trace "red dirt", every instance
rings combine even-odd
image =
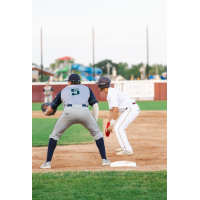
[[[63,171],[102,170],[139,170],[143,171],[162,170],[167,170],[167,111],[141,111],[138,117],[134,121],[126,130],[127,136],[130,143],[133,149],[134,154],[130,156],[116,156],[116,148],[120,148],[116,136],[114,132],[108,137],[104,137],[106,151],[107,157],[111,162],[120,161],[131,161],[136,162],[137,166],[135,167],[108,167],[110,166],[102,167],[101,164],[101,158],[98,152],[95,142],[91,144],[79,145],[58,146],[56,147],[52,161],[52,169],[48,169],[44,170],[39,168],[41,164],[45,161],[47,152],[47,147],[32,147],[32,172],[59,171]],[[108,116],[108,111],[100,111],[99,117],[103,118],[103,127],[105,128],[107,122]],[[45,117],[41,111],[34,111],[32,117]],[[55,116],[51,117],[59,117],[61,112],[57,112]]]

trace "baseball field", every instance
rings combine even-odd
[[[40,165],[44,162],[46,158],[48,141],[49,141],[48,135],[51,134],[54,125],[63,110],[61,105],[55,115],[49,117],[44,115],[40,109],[41,103],[32,103],[32,151],[32,195],[33,199],[152,199],[167,199],[167,101],[152,101],[150,102],[137,102],[141,110],[139,116],[126,130],[127,136],[134,152],[133,156],[117,156],[115,149],[120,147],[114,132],[108,137],[104,137],[107,157],[111,162],[120,161],[131,161],[136,162],[137,167],[119,167],[101,166],[101,159],[96,146],[95,142],[87,130],[81,125],[76,124],[72,126],[66,131],[60,139],[56,148],[52,161],[52,168],[48,170],[46,169],[40,169]],[[98,124],[103,132],[108,119],[108,106],[107,102],[99,102],[99,115]]]

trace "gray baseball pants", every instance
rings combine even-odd
[[[76,124],[81,124],[87,129],[90,131],[91,136],[93,136],[94,140],[98,140],[103,137],[103,133],[99,130],[99,127],[96,121],[90,111],[88,107],[82,107],[82,105],[73,104],[72,107],[67,107],[66,105],[61,115],[57,121],[52,132],[53,133],[49,135],[49,138],[53,138],[54,140],[58,141],[60,137],[61,137],[65,130],[67,130],[71,125]]]

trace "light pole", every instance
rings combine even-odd
[[[95,82],[95,65],[94,62],[95,64],[94,55],[94,26],[93,28],[93,79]]]
[[[43,82],[43,59],[42,46],[42,27],[41,29],[41,82]]]
[[[147,38],[147,78],[149,81],[149,58],[148,45],[148,24],[146,28]]]

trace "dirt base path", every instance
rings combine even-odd
[[[138,117],[126,130],[127,136],[130,143],[133,149],[134,154],[130,156],[117,156],[115,150],[120,147],[117,140],[115,133],[111,133],[110,137],[104,137],[105,145],[106,149],[107,157],[111,162],[120,161],[131,161],[136,162],[137,166],[135,167],[125,167],[117,168],[108,166],[104,167],[101,166],[101,159],[97,148],[95,143],[91,144],[79,145],[57,146],[52,160],[52,169],[46,170],[39,168],[41,164],[45,161],[47,152],[47,147],[32,147],[32,171],[35,172],[55,171],[100,170],[140,170],[144,171],[159,170],[167,170],[167,111],[141,111]],[[108,111],[100,111],[99,117],[103,118],[103,125],[105,128],[107,121],[107,117]],[[33,111],[33,116],[38,117],[39,115],[35,115]],[[42,114],[43,118],[45,116]]]

